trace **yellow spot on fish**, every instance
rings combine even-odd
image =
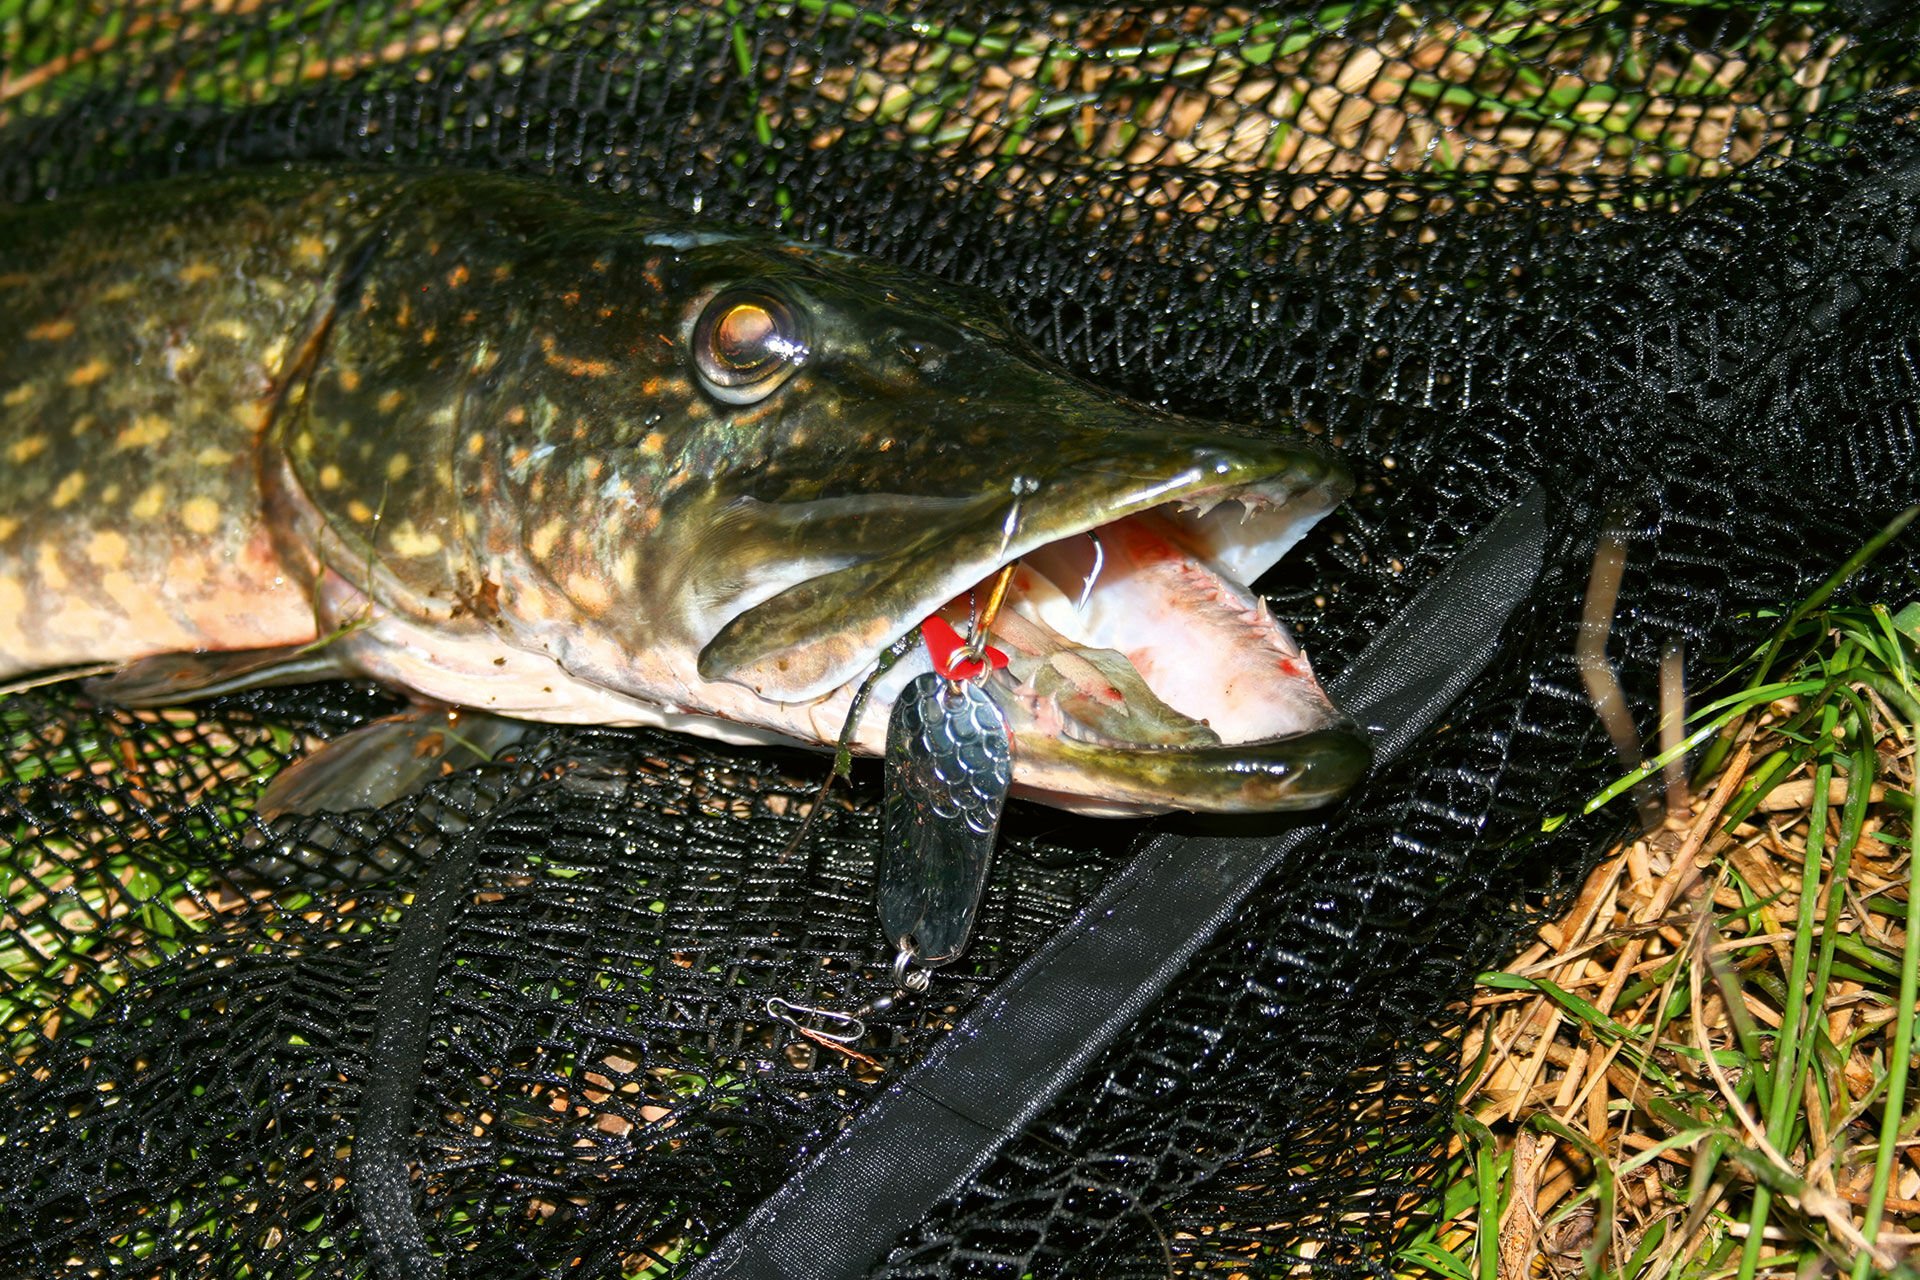
[[[71,584],[52,543],[43,543],[39,546],[37,558],[37,568],[41,586],[53,592],[63,592]]]
[[[215,278],[220,274],[218,269],[204,260],[194,260],[179,270],[179,277],[182,283],[190,286],[199,284]]]
[[[633,592],[637,582],[637,572],[639,560],[637,547],[628,546],[616,560],[614,567],[615,580],[624,592]]]
[[[528,543],[529,551],[536,560],[544,560],[548,558],[559,539],[565,531],[563,520],[555,519],[548,522],[535,531]]]
[[[49,341],[65,340],[75,332],[76,324],[70,319],[59,319],[41,323],[27,330],[26,335],[30,340]]]
[[[505,419],[510,425],[518,426],[524,425],[528,416],[524,405],[517,404],[506,410]]]
[[[404,477],[410,466],[410,460],[407,454],[401,453],[395,455],[389,459],[386,469],[386,476],[391,481],[398,481]]]
[[[546,363],[552,367],[562,370],[574,376],[602,376],[610,371],[611,366],[605,361],[572,357],[557,351],[555,339],[550,335],[542,335],[541,345]]]
[[[308,235],[302,237],[296,242],[295,251],[298,256],[307,260],[313,265],[318,265],[324,262],[328,252],[326,244],[317,237]]]
[[[663,433],[655,431],[648,434],[642,441],[640,445],[640,451],[650,457],[657,457],[663,453],[666,441]]]
[[[276,370],[280,368],[283,360],[287,353],[289,343],[283,335],[275,338],[267,347],[263,355],[263,361],[264,367],[270,370]]]
[[[8,457],[15,464],[25,463],[43,451],[48,443],[44,435],[31,435],[23,438],[13,443],[8,450]]]
[[[379,412],[390,414],[402,404],[404,399],[404,393],[396,389],[391,389],[381,395],[377,401],[376,406]]]
[[[99,357],[95,357],[82,365],[74,369],[67,375],[66,382],[68,386],[79,387],[89,385],[99,381],[109,373],[111,367],[107,361]]]
[[[180,509],[180,521],[190,531],[201,534],[212,534],[220,525],[220,510],[218,505],[211,497],[197,496],[184,503]]]
[[[118,569],[124,564],[128,550],[128,542],[124,535],[114,530],[102,530],[94,534],[87,545],[86,554],[89,562],[102,569]]]
[[[375,513],[362,501],[357,498],[348,503],[347,510],[350,517],[355,521],[364,523],[371,522],[375,517]]]
[[[13,517],[0,517],[0,543],[10,539],[20,526],[20,519]]]
[[[483,433],[476,431],[467,436],[466,449],[470,456],[478,456],[484,451],[486,444],[486,438]]]
[[[96,303],[112,304],[126,301],[132,298],[139,292],[140,281],[131,279],[116,282],[100,292],[95,299]]]
[[[50,500],[50,505],[57,510],[69,505],[80,496],[86,487],[87,477],[83,472],[76,471],[68,474],[58,483]]]
[[[470,280],[470,273],[466,265],[462,264],[454,267],[447,275],[446,279],[449,287],[458,289]]]
[[[411,521],[405,521],[392,530],[390,544],[400,555],[412,557],[431,555],[443,550],[443,542],[438,535],[430,531],[419,531]]]
[[[166,489],[164,485],[156,483],[149,486],[131,506],[129,513],[139,520],[150,520],[159,514],[162,509],[166,495]]]
[[[235,343],[245,343],[251,339],[251,329],[244,323],[235,319],[228,318],[215,321],[209,328],[212,333]]]
[[[201,466],[214,467],[223,466],[233,461],[235,455],[226,449],[216,446],[208,446],[200,451],[196,456],[196,460]]]
[[[585,573],[575,573],[568,576],[566,587],[568,595],[583,607],[596,613],[606,611],[612,603],[612,596],[605,582],[599,578]]]
[[[511,277],[512,269],[509,264],[502,263],[494,265],[491,274],[494,281],[505,281]]]
[[[171,433],[171,424],[169,420],[158,414],[145,414],[136,418],[132,424],[122,430],[116,438],[114,447],[119,450],[129,450],[153,446],[166,440]]]
[[[436,341],[437,335],[437,327],[429,325],[421,331],[420,338],[423,345],[431,345]]]
[[[339,487],[343,479],[341,470],[337,465],[328,464],[323,466],[318,474],[318,484],[324,489],[333,490]]]
[[[202,354],[198,345],[189,339],[169,339],[162,353],[163,366],[168,376],[175,381],[182,381],[200,361]]]
[[[605,469],[603,461],[597,457],[590,457],[583,463],[583,470],[588,480],[597,480],[603,473]]]
[[[357,391],[361,383],[361,377],[358,371],[350,368],[340,370],[338,377],[338,382],[342,389],[350,393]]]
[[[31,399],[36,393],[36,386],[31,383],[23,383],[7,390],[4,395],[0,395],[0,404],[10,408],[17,407]]]

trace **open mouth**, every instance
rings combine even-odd
[[[1250,586],[1351,490],[1339,460],[1314,447],[1226,449],[1211,441],[1193,450],[1164,450],[1157,465],[1082,465],[1019,498],[990,497],[904,519],[908,499],[872,499],[889,523],[892,544],[778,590],[732,615],[701,653],[702,676],[741,682],[772,701],[807,702],[860,681],[883,647],[937,615],[965,635],[1000,571],[1012,564],[1011,583],[987,640],[1010,660],[987,679],[1013,734],[1017,788],[1061,807],[1102,815],[1164,811],[1259,812],[1313,807],[1340,795],[1365,771],[1369,753],[1364,735],[1327,699],[1301,649]],[[843,501],[740,513],[780,529],[788,547],[848,514]],[[874,688],[875,715],[932,662],[919,647],[890,670]]]
[[[1025,790],[1080,812],[1129,813],[1171,808],[1231,811],[1310,807],[1345,789],[1365,765],[1364,741],[1319,686],[1305,653],[1250,586],[1296,542],[1319,513],[1301,511],[1301,496],[1253,487],[1228,495],[1170,502],[1040,546],[1019,557],[988,638],[1009,660],[986,679],[1008,717]],[[986,600],[995,572],[936,611],[966,635]]]
[[[1275,521],[1276,508],[1252,493],[1202,508],[1172,503],[1036,549],[1016,561],[1003,611],[993,622],[992,640],[1009,655],[1009,666],[992,678],[1026,710],[1034,728],[1078,741],[1114,747],[1193,747],[1257,741],[1318,728],[1333,715],[1300,648],[1245,582],[1255,579],[1285,551],[1291,520]],[[984,583],[948,603],[939,613],[964,633],[988,588]]]

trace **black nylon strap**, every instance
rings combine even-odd
[[[414,1124],[416,1099],[431,1038],[435,990],[448,929],[474,870],[476,841],[455,840],[443,847],[427,872],[400,927],[381,990],[379,1012],[367,1052],[367,1075],[356,1120],[350,1163],[352,1190],[374,1275],[386,1280],[434,1280],[447,1274],[444,1262],[432,1253],[414,1208],[415,1189],[410,1174],[419,1141]]]
[[[382,1280],[438,1280],[448,1274],[447,1261],[434,1253],[414,1204],[419,1190],[413,1178],[423,1136],[416,1122],[416,1103],[435,1029],[436,993],[450,927],[470,891],[481,846],[506,796],[494,792],[487,816],[472,825],[454,808],[439,813],[440,832],[416,850],[433,858],[397,931],[378,996],[378,1011],[366,1051],[364,1077],[349,1163],[353,1201],[360,1218],[372,1274]],[[563,778],[545,781],[524,794],[562,784]]]
[[[1154,1002],[1282,858],[1325,830],[1313,823],[1272,839],[1163,836],[1150,842],[1071,922],[983,998],[928,1055],[860,1111],[855,1120],[740,1224],[691,1274],[691,1280],[826,1280],[866,1276],[900,1235],[981,1169],[996,1151],[1075,1081],[1104,1049]],[[1546,534],[1543,491],[1537,485],[1497,518],[1381,632],[1331,688],[1341,702],[1372,733],[1377,760],[1391,759],[1430,727],[1492,661],[1510,613],[1527,597],[1540,571]]]

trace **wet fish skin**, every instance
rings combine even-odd
[[[0,587],[0,675],[88,660],[110,661],[176,649],[279,644],[313,630],[312,610],[288,579],[255,494],[258,448],[304,325],[339,270],[341,237],[317,195],[292,211],[252,194],[250,184],[225,184],[200,201],[143,191],[0,212]]]
[[[1173,499],[1207,503],[1252,489],[1310,521],[1345,493],[1345,468],[1317,443],[1240,436],[1142,410],[1059,373],[1008,332],[984,296],[850,256],[691,224],[497,175],[296,171],[191,179],[0,215],[0,675],[174,652],[304,646],[323,636],[338,666],[440,700],[539,719],[668,724],[732,738],[832,741],[856,680],[878,649],[983,574],[1029,549]],[[1143,771],[1109,756],[1088,773],[1083,745],[1061,753],[1043,785],[1126,773],[1129,786],[1095,784],[1132,807],[1275,808],[1325,801],[1365,770],[1364,739],[1330,707],[1314,704],[1297,749],[1162,755]],[[738,290],[788,306],[807,346],[776,392],[753,404],[721,402],[690,359],[703,309]]]

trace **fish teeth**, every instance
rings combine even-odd
[[[1267,630],[1275,641],[1277,646],[1287,658],[1296,658],[1302,656],[1302,650],[1287,628],[1273,617],[1265,597],[1257,595],[1255,609],[1256,623]]]

